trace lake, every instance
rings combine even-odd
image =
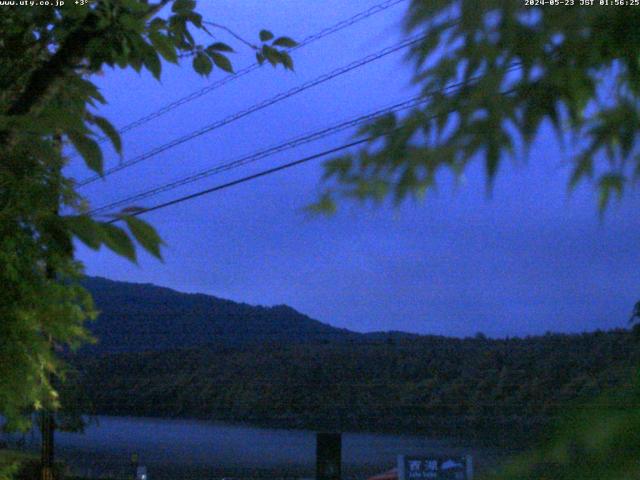
[[[56,432],[56,457],[62,459],[80,473],[99,475],[111,473],[122,474],[129,471],[131,454],[137,453],[140,463],[148,467],[151,479],[172,478],[214,478],[228,476],[313,476],[315,467],[315,431],[276,429],[193,420],[188,420],[100,416],[81,434]],[[477,456],[485,456],[486,452],[449,441],[415,436],[357,433],[343,433],[343,463],[345,472],[360,478],[395,466],[397,454],[460,454],[471,453]],[[27,440],[34,448],[39,438],[32,434]]]

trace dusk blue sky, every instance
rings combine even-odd
[[[527,159],[502,164],[491,197],[487,197],[481,163],[475,164],[456,187],[445,175],[437,192],[429,193],[423,201],[380,207],[344,202],[334,217],[309,217],[302,209],[316,199],[321,186],[321,160],[146,215],[166,241],[164,264],[142,253],[138,266],[109,253],[77,246],[88,274],[134,282],[148,282],[186,292],[200,292],[253,304],[287,304],[325,323],[358,331],[393,330],[460,336],[483,332],[490,336],[523,335],[557,331],[581,331],[626,326],[633,305],[640,297],[638,193],[630,192],[599,218],[593,188],[584,184],[570,195],[567,191],[568,155],[560,149],[551,131],[542,131]],[[411,67],[400,54],[394,54],[171,150],[82,189],[96,207],[294,137],[402,101],[417,93],[410,85]],[[401,40],[401,21],[408,2],[403,3],[294,53],[295,73],[265,67],[124,135],[125,160],[150,149]],[[253,40],[262,27],[300,39],[377,4],[378,0],[230,0],[214,2],[199,1],[205,16]],[[224,76],[216,70],[208,80],[195,75],[187,63],[183,69],[165,65],[162,83],[131,71],[108,71],[97,80],[110,104],[101,111],[119,127]],[[353,132],[346,132],[141,202],[145,207],[345,143]],[[253,62],[253,53],[220,31],[219,39],[238,47],[232,58],[237,69]],[[118,157],[110,151],[108,165],[116,165]]]

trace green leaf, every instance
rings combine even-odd
[[[346,156],[338,157],[332,159],[325,162],[324,167],[323,179],[328,179],[334,177],[338,179],[345,178],[351,169],[353,164],[353,160],[351,156],[347,155]]]
[[[83,116],[74,109],[69,109],[59,105],[48,105],[39,112],[30,114],[13,122],[12,128],[19,128],[26,132],[33,134],[47,135],[62,130],[77,130],[82,124]]]
[[[155,30],[157,30],[162,29],[166,27],[166,20],[156,17],[149,24],[150,29]]]
[[[97,173],[102,174],[103,168],[103,159],[102,152],[97,142],[85,135],[74,131],[68,131],[66,134],[76,149],[80,154],[89,168]]]
[[[185,18],[181,16],[173,16],[169,18],[169,27],[170,31],[178,36],[187,36],[188,32]]]
[[[277,64],[282,62],[281,56],[279,51],[265,44],[262,49],[263,53],[265,57],[269,62],[272,66],[276,66]]]
[[[142,60],[140,57],[130,57],[129,60],[130,65],[135,71],[139,73],[143,65]]]
[[[156,31],[152,31],[149,35],[149,38],[152,44],[161,55],[168,61],[173,63],[177,63],[178,59],[176,51],[175,46],[170,38]]]
[[[274,36],[272,32],[262,29],[259,33],[259,37],[262,42],[265,42],[270,40],[275,37]]]
[[[487,146],[486,157],[486,169],[488,180],[492,181],[495,176],[496,175],[500,157],[499,154],[500,153],[498,145],[494,142],[490,142]]]
[[[110,140],[115,149],[118,153],[122,153],[122,147],[121,138],[118,132],[112,124],[107,120],[103,117],[98,116],[94,116],[92,120],[103,132]]]
[[[230,52],[234,52],[233,48],[226,44],[226,43],[221,42],[217,42],[208,46],[206,49],[208,52],[217,51]]]
[[[293,61],[291,57],[288,53],[281,51],[280,54],[280,58],[282,63],[286,70],[287,69],[293,71],[294,69],[293,65]]]
[[[313,215],[317,215],[321,214],[326,215],[332,215],[337,211],[337,207],[335,201],[329,193],[323,193],[320,198],[317,202],[307,206],[305,209],[307,212]]]
[[[119,0],[120,5],[124,6],[128,10],[130,10],[139,14],[144,14],[148,11],[148,7],[147,2],[141,2],[137,0]]]
[[[172,11],[178,13],[184,13],[193,11],[196,6],[195,0],[175,0],[172,7]]]
[[[233,73],[233,68],[231,63],[229,59],[225,56],[221,54],[213,52],[210,52],[210,55],[215,64],[221,69],[227,72]]]
[[[184,15],[184,17],[189,20],[198,28],[202,28],[202,17],[200,14],[193,12],[186,12],[182,14]]]
[[[83,242],[87,246],[95,250],[99,248],[102,242],[102,232],[99,223],[94,221],[87,215],[78,215],[74,216],[66,216],[62,217],[64,222],[71,233]]]
[[[211,71],[213,67],[210,59],[205,54],[200,52],[194,57],[193,62],[193,67],[196,72],[202,75],[208,75]]]
[[[142,41],[140,44],[142,56],[142,61],[145,66],[153,75],[156,79],[160,79],[161,69],[161,63],[157,52],[154,47],[146,42]]]
[[[589,177],[593,174],[593,159],[591,153],[586,154],[581,156],[576,165],[572,173],[571,177],[569,181],[569,190],[573,190],[575,188],[582,178],[586,176]]]
[[[615,193],[619,199],[622,195],[625,179],[622,175],[613,173],[609,174],[606,174],[601,177],[598,184],[599,190],[599,195],[598,204],[600,212],[603,213],[609,203],[612,193]]]
[[[102,239],[105,245],[114,252],[134,262],[136,261],[136,254],[134,245],[127,233],[121,228],[105,222],[99,222],[102,230]]]
[[[89,81],[79,77],[74,77],[72,76],[66,81],[74,85],[73,86],[86,95],[96,100],[102,104],[106,104],[106,99],[102,95],[96,85]]]
[[[118,23],[127,30],[135,32],[139,32],[143,28],[143,24],[141,20],[137,17],[126,13],[121,13],[118,17]]]
[[[288,48],[296,47],[299,43],[289,37],[284,36],[278,38],[272,42],[272,45]]]
[[[134,216],[126,215],[120,216],[126,223],[130,231],[143,248],[156,257],[162,259],[160,247],[163,243],[162,240],[154,228],[146,222]]]

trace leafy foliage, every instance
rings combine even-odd
[[[0,480],[11,480],[17,477],[18,479],[27,477],[24,474],[27,469],[29,464],[36,464],[37,459],[35,455],[9,450],[0,450]],[[31,473],[36,474],[37,470],[33,468]]]
[[[98,137],[107,136],[118,153],[122,148],[118,131],[108,120],[96,114],[96,109],[106,101],[90,78],[106,68],[146,70],[159,79],[164,61],[178,64],[181,58],[193,56],[192,67],[201,75],[233,70],[227,54],[234,51],[229,45],[218,41],[206,46],[197,39],[209,34],[193,0],[105,0],[84,5],[67,4],[60,8],[9,8],[0,17],[0,212],[0,357],[0,413],[16,426],[24,426],[28,420],[21,415],[33,408],[58,407],[59,401],[51,380],[53,374],[60,373],[60,361],[52,350],[74,348],[91,338],[82,323],[96,315],[90,296],[78,283],[83,267],[74,260],[73,237],[94,249],[103,246],[135,262],[137,256],[135,243],[160,259],[162,240],[149,224],[137,217],[138,210],[126,210],[105,221],[90,218],[88,202],[76,191],[73,180],[65,177],[66,150],[75,149],[90,169],[101,174],[104,160]],[[284,50],[272,46],[272,64],[291,68],[291,60]]]
[[[424,94],[424,102],[406,115],[395,114],[370,124],[359,133],[370,138],[368,146],[355,154],[341,159],[339,169],[332,162],[326,165],[327,193],[323,198],[326,209],[328,195],[379,201],[390,196],[397,201],[417,195],[434,186],[439,171],[448,169],[457,175],[462,174],[471,162],[483,160],[488,184],[494,180],[504,159],[525,157],[527,148],[536,138],[543,124],[549,124],[563,141],[574,146],[570,188],[586,179],[591,180],[599,193],[598,208],[603,211],[611,200],[637,181],[640,170],[638,135],[640,131],[640,9],[621,6],[581,6],[577,0],[574,6],[551,8],[506,0],[458,0],[426,1],[413,0],[406,20],[406,31],[423,35],[408,55],[415,66],[414,80]]]
[[[510,0],[412,0],[405,24],[407,31],[423,35],[408,55],[414,66],[414,83],[420,87],[424,102],[408,113],[391,115],[366,126],[359,134],[369,140],[366,147],[355,153],[325,164],[326,191],[313,209],[327,211],[335,209],[334,199],[339,196],[379,202],[391,196],[397,203],[434,187],[441,171],[449,171],[459,176],[474,162],[483,162],[489,189],[505,160],[524,158],[543,127],[552,129],[563,144],[570,144],[571,171],[568,188],[589,180],[597,193],[597,205],[600,212],[640,179],[640,10],[618,1],[586,6],[577,1],[559,8]],[[566,426],[544,446],[492,477],[503,479],[637,478],[638,474],[638,424],[637,403],[628,403],[635,408],[598,408],[566,418]],[[637,399],[638,384],[627,398]]]
[[[610,391],[602,395],[586,408],[578,409],[563,417],[552,440],[541,447],[517,457],[483,479],[492,480],[529,479],[533,480],[551,478],[559,480],[581,478],[605,478],[613,480],[636,478],[640,475],[640,467],[637,460],[639,452],[640,420],[638,410],[640,385],[637,381],[632,388]]]

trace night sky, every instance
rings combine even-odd
[[[552,131],[542,130],[528,158],[502,164],[492,195],[487,195],[482,167],[478,161],[457,184],[443,174],[439,188],[421,201],[410,201],[398,207],[366,205],[344,202],[335,217],[310,217],[303,210],[320,192],[320,160],[146,215],[167,242],[164,264],[143,254],[137,266],[106,252],[77,247],[88,274],[134,282],[148,282],[186,292],[200,292],[253,304],[287,304],[325,323],[358,331],[395,330],[461,336],[483,332],[489,336],[525,335],[556,331],[570,332],[626,326],[633,305],[640,297],[638,193],[630,192],[599,219],[594,191],[585,184],[571,194],[567,193],[568,151],[560,148]],[[418,92],[410,86],[411,67],[400,54],[394,54],[196,139],[82,189],[96,207],[292,138],[409,98]],[[406,2],[294,53],[295,73],[265,67],[124,135],[125,160],[399,41]],[[261,27],[300,39],[375,5],[379,0],[241,0],[199,2],[206,18],[221,23],[255,41]],[[147,73],[108,71],[96,80],[110,104],[100,111],[118,127],[224,77],[219,69],[207,79],[196,76],[188,65],[181,69],[166,65],[160,85]],[[345,132],[138,203],[146,207],[345,143],[354,132]],[[232,58],[237,69],[253,62],[253,53],[220,31],[217,38],[238,47]],[[117,164],[118,156],[108,151],[108,166]]]

